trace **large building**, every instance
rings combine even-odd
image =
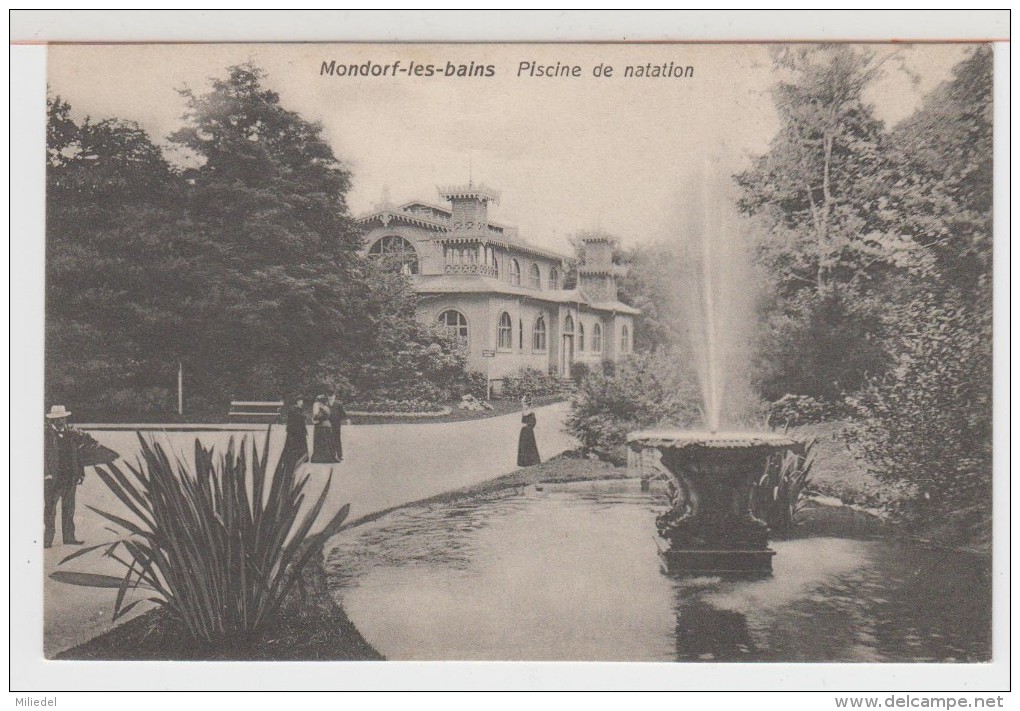
[[[370,257],[385,258],[408,275],[416,292],[420,294],[419,318],[440,323],[466,342],[469,369],[484,373],[497,390],[502,378],[528,366],[562,377],[569,377],[574,362],[597,364],[605,359],[615,361],[632,350],[635,316],[640,311],[617,300],[617,267],[612,264],[612,244],[607,237],[592,237],[585,240],[585,262],[578,266],[576,288],[564,288],[564,278],[574,264],[570,257],[529,244],[518,235],[517,229],[488,220],[488,203],[498,202],[499,193],[481,184],[440,188],[439,195],[451,205],[447,207],[416,201],[397,206],[385,201],[357,220],[366,232],[366,252]]]

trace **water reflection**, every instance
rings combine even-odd
[[[884,541],[821,537],[776,542],[775,576],[767,580],[737,581],[708,577],[677,579],[662,576],[653,539],[655,514],[664,506],[660,496],[641,491],[637,480],[524,488],[455,504],[402,510],[338,536],[328,557],[333,589],[365,637],[390,659],[601,660],[638,661],[976,661],[990,658],[991,600],[990,569],[983,558],[959,553],[937,552]]]

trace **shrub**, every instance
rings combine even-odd
[[[591,367],[585,362],[576,362],[571,365],[571,376],[576,383],[581,383],[591,371]]]
[[[700,420],[700,398],[693,380],[683,369],[678,359],[668,354],[634,354],[619,364],[612,375],[593,370],[580,384],[572,399],[572,410],[566,424],[568,431],[579,439],[583,448],[604,459],[618,463],[626,462],[625,439],[629,431],[660,425],[689,427]]]
[[[873,381],[850,401],[856,422],[847,435],[851,445],[881,481],[908,486],[914,493],[903,513],[925,526],[953,526],[964,540],[986,537],[990,532],[992,488],[992,392],[991,311],[965,306],[963,301],[941,294],[919,296],[895,315],[900,326],[894,348],[898,363],[887,376]]]
[[[98,468],[96,472],[134,519],[92,509],[128,532],[123,538],[79,550],[63,559],[61,563],[98,549],[125,567],[124,577],[56,571],[50,577],[71,584],[118,588],[114,609],[115,621],[141,601],[124,604],[126,594],[137,587],[155,593],[151,599],[174,615],[193,638],[214,644],[250,637],[271,623],[308,562],[326,540],[338,531],[350,510],[347,504],[316,534],[309,534],[327,500],[330,479],[305,514],[300,516],[309,476],[295,483],[293,466],[282,457],[270,479],[267,475],[269,436],[260,456],[253,442],[250,459],[245,455],[246,438],[236,450],[233,438],[218,458],[196,438],[193,467],[188,467],[181,456],[170,457],[160,444],[147,441],[139,434],[141,454],[137,467],[127,464],[131,478],[114,464]]]
[[[502,395],[507,398],[518,399],[525,396],[537,397],[559,393],[560,383],[555,377],[548,375],[537,369],[529,367],[522,367],[517,376],[505,376],[503,382]]]
[[[465,374],[463,381],[460,385],[458,394],[461,396],[469,394],[480,400],[487,399],[489,395],[488,386],[488,379],[485,373],[473,371]]]

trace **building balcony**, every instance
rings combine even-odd
[[[496,277],[497,275],[495,267],[480,263],[458,264],[453,264],[447,263],[444,267],[444,274],[477,274],[492,277]]]

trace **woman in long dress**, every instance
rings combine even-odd
[[[303,408],[304,402],[301,397],[295,399],[294,403],[287,413],[286,422],[286,438],[282,456],[289,462],[294,469],[308,458],[307,427]]]
[[[339,463],[339,459],[336,450],[336,442],[331,421],[332,414],[326,395],[319,395],[313,407],[313,421],[314,425],[312,463]]]
[[[541,463],[534,432],[534,429],[537,423],[537,419],[533,411],[530,410],[525,412],[522,418],[523,425],[520,432],[518,450],[517,465],[523,467],[536,465]]]
[[[343,423],[347,418],[347,414],[340,401],[338,394],[334,393],[329,400],[329,404],[331,412],[331,421],[334,433],[335,441],[335,450],[339,461],[343,461],[342,431],[341,431]]]

